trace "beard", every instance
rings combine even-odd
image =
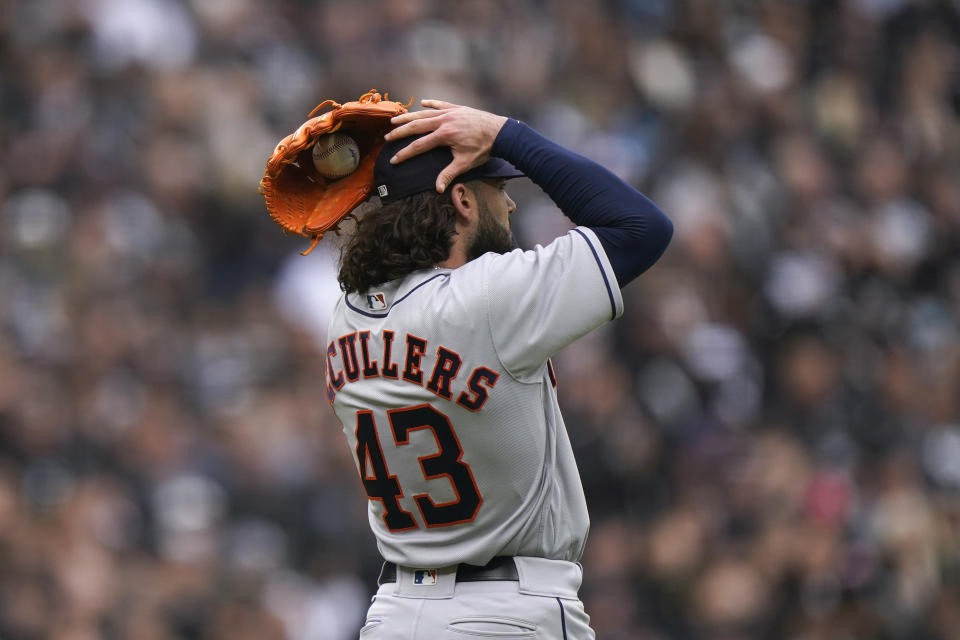
[[[485,202],[480,201],[478,205],[478,226],[466,248],[467,260],[471,261],[488,252],[502,254],[515,249],[517,245],[509,229],[500,224],[491,213]]]

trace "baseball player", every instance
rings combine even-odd
[[[343,252],[339,277],[344,292],[330,319],[326,391],[357,461],[360,479],[369,498],[369,522],[385,561],[361,638],[426,639],[471,636],[581,640],[595,637],[577,592],[589,520],[580,478],[558,405],[551,354],[623,313],[620,289],[657,261],[672,237],[672,224],[653,203],[604,168],[549,141],[521,122],[475,109],[427,99],[423,110],[398,115],[375,164],[375,187],[383,206],[365,214]],[[509,225],[515,205],[504,189],[506,181],[523,174],[543,189],[578,227],[547,245],[526,251],[515,248]]]

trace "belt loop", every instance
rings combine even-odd
[[[534,557],[516,557],[515,560],[519,577],[519,592],[523,594],[554,597],[565,599],[577,599],[582,579],[582,570],[578,563]]]
[[[377,583],[378,587],[390,581],[385,579],[387,576],[389,565],[387,561],[383,562],[377,579]],[[395,568],[393,574],[395,575]]]

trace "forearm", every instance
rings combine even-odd
[[[642,194],[600,165],[549,140],[521,122],[511,119],[502,127],[493,145],[492,154],[510,161],[544,191],[574,223],[593,229],[603,245],[621,288],[655,263],[665,250],[672,236],[672,223],[658,207]]]

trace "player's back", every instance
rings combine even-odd
[[[329,326],[328,392],[352,450],[370,502],[369,518],[384,558],[401,565],[435,567],[459,563],[484,564],[496,555],[526,555],[577,561],[581,554],[589,525],[580,480],[558,408],[552,369],[547,355],[612,316],[621,302],[602,293],[555,292],[551,301],[537,299],[552,292],[537,287],[539,278],[553,283],[565,268],[590,272],[567,276],[566,287],[595,286],[606,264],[590,253],[587,234],[573,232],[544,249],[485,255],[456,270],[422,270],[368,292],[348,294],[337,303]]]

